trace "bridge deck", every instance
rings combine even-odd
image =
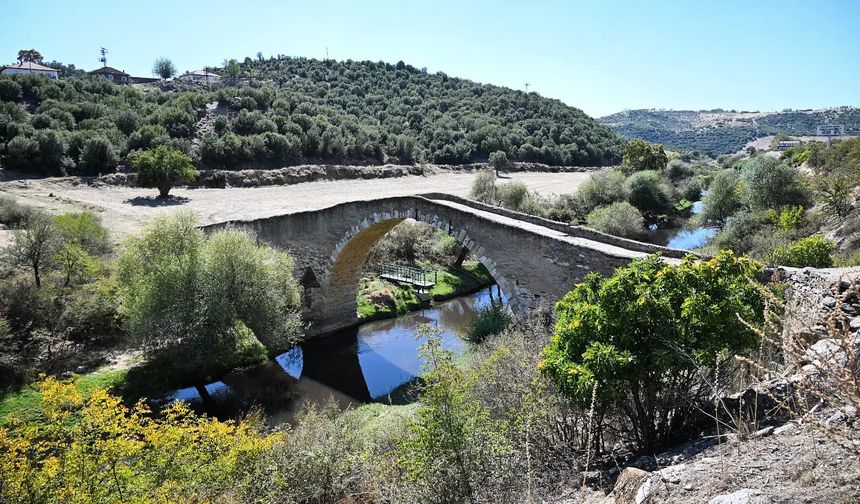
[[[560,231],[492,212],[478,209],[451,201],[431,199],[434,204],[446,206],[457,210],[478,215],[487,220],[508,226],[516,227],[529,232],[549,237],[578,246],[600,251],[606,254],[618,257],[634,259],[648,256],[648,253],[630,250],[618,246],[580,237],[573,236]],[[679,259],[664,257],[664,261],[674,265],[680,263]]]

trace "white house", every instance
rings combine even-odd
[[[4,66],[0,72],[0,74],[5,74],[9,75],[14,74],[26,74],[41,75],[53,79],[58,79],[58,70],[30,61],[24,61],[13,65]]]
[[[191,82],[212,83],[220,82],[221,78],[220,76],[207,70],[197,70],[195,71],[187,72],[177,77],[177,79]]]

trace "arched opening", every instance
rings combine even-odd
[[[344,327],[358,323],[357,313],[356,290],[371,251],[380,240],[393,229],[408,219],[412,222],[410,211],[395,215],[375,215],[373,221],[367,219],[357,226],[353,226],[340,242],[331,256],[332,265],[323,283],[324,294],[323,323],[331,327]],[[462,247],[470,252],[476,261],[480,262],[489,277],[498,287],[498,297],[509,299],[512,310],[517,307],[503,276],[496,269],[495,263],[486,256],[486,252],[480,244],[469,238],[465,231],[456,229],[447,221],[441,219],[434,215],[421,215],[419,221],[427,224],[453,238],[458,245],[458,251]]]

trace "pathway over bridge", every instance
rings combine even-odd
[[[472,252],[487,268],[501,288],[515,312],[554,302],[592,271],[607,274],[635,258],[659,251],[671,261],[682,257],[685,252],[606,235],[586,228],[567,225],[443,194],[433,194],[349,202],[323,209],[245,221],[231,221],[203,227],[207,231],[232,226],[249,231],[260,241],[290,250],[296,261],[296,274],[305,289],[305,318],[311,322],[309,335],[324,334],[356,324],[356,286],[370,249],[387,232],[407,218],[425,222],[452,235]]]

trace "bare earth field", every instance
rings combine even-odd
[[[444,172],[435,175],[376,179],[309,182],[291,185],[248,188],[207,189],[173,189],[169,200],[162,201],[155,199],[156,190],[114,186],[92,187],[61,178],[19,180],[0,183],[0,194],[11,195],[22,202],[57,213],[87,210],[98,214],[117,240],[136,232],[152,217],[183,209],[193,211],[204,224],[240,219],[249,219],[322,208],[349,201],[411,195],[430,192],[443,192],[466,197],[476,174]],[[524,182],[530,189],[546,196],[573,192],[590,177],[590,173],[553,173],[515,172],[503,176]],[[0,245],[8,239],[8,233],[0,233]]]

